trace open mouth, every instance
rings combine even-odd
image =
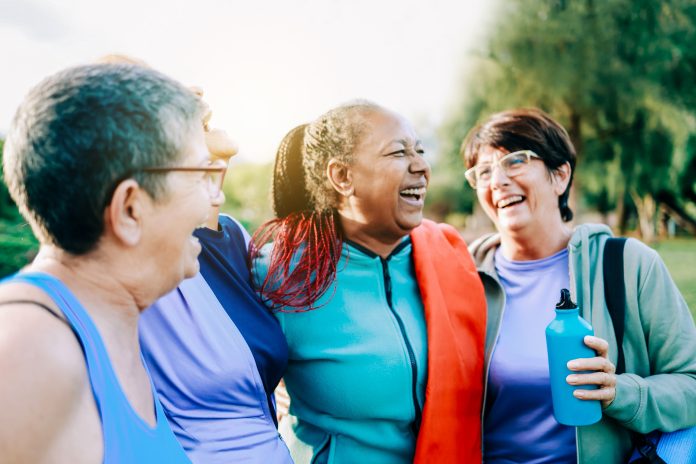
[[[402,198],[415,202],[420,202],[424,200],[426,189],[425,187],[411,187],[413,188],[408,188],[400,191],[399,194]]]
[[[515,195],[513,196],[507,197],[501,200],[496,203],[496,207],[499,209],[503,209],[522,203],[525,199],[525,197],[520,195]]]

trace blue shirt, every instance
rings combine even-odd
[[[277,313],[290,347],[290,358],[285,380],[292,399],[291,412],[297,418],[291,429],[283,431],[297,463],[351,463],[407,464],[413,461],[420,416],[423,406],[428,369],[426,324],[420,292],[415,276],[410,239],[406,238],[386,259],[357,244],[345,240],[334,282],[317,302],[317,308],[306,312]],[[256,263],[260,281],[265,277],[271,245],[267,245],[262,256]],[[289,424],[285,420],[280,428]]]
[[[192,460],[197,463],[291,463],[289,452],[277,433],[272,395],[287,365],[287,344],[276,320],[260,301],[250,286],[245,232],[232,218],[220,216],[220,231],[205,229],[195,231],[203,249],[199,258],[201,270],[197,276],[187,280],[144,312],[140,326],[142,348],[156,387],[174,431]]]
[[[78,339],[85,357],[89,379],[101,422],[104,448],[103,464],[119,464],[123,463],[142,464],[160,463],[175,464],[184,464],[190,462],[171,430],[161,405],[155,395],[154,399],[156,422],[154,428],[148,424],[135,412],[122,390],[99,332],[88,314],[70,290],[57,279],[49,274],[38,273],[16,274],[8,280],[27,283],[40,288],[49,296],[63,313]]]
[[[575,428],[560,425],[553,416],[545,333],[545,329],[554,317],[554,309],[562,288],[569,288],[568,253],[567,248],[545,259],[528,261],[510,261],[504,257],[499,247],[495,255],[495,267],[505,291],[506,302],[499,334],[490,363],[484,425],[484,462],[489,463],[576,463]]]

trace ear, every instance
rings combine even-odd
[[[553,172],[553,176],[555,185],[555,193],[559,196],[564,193],[567,187],[570,180],[571,172],[570,163],[566,162],[560,166]]]
[[[134,179],[127,179],[119,184],[115,190],[110,203],[105,210],[105,226],[111,230],[106,231],[113,235],[118,240],[126,246],[136,246],[140,241],[142,233],[144,215],[147,208],[145,202],[151,202],[152,200],[148,194],[139,185]]]
[[[333,158],[329,160],[326,173],[330,183],[339,194],[345,197],[351,196],[354,192],[354,189],[352,177],[352,173],[349,166]]]

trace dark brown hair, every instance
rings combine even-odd
[[[576,161],[576,151],[566,130],[546,113],[536,108],[523,108],[508,110],[494,114],[473,128],[468,134],[462,144],[460,152],[467,168],[471,168],[477,163],[479,152],[486,147],[505,150],[509,152],[521,150],[530,150],[536,153],[543,161],[550,173],[554,171],[567,162],[570,166],[571,172],[567,188],[559,197],[559,207],[562,219],[567,222],[573,219],[573,213],[568,204],[568,199],[575,169]]]

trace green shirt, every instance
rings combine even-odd
[[[289,360],[285,381],[291,397],[292,428],[286,420],[284,435],[296,463],[316,462],[405,464],[412,462],[415,449],[419,414],[423,406],[427,376],[427,339],[423,306],[414,272],[410,242],[408,237],[386,260],[364,248],[351,243],[344,243],[335,282],[317,302],[318,309],[300,313],[276,313],[288,342]],[[257,265],[258,274],[265,276],[269,248],[265,247]]]

